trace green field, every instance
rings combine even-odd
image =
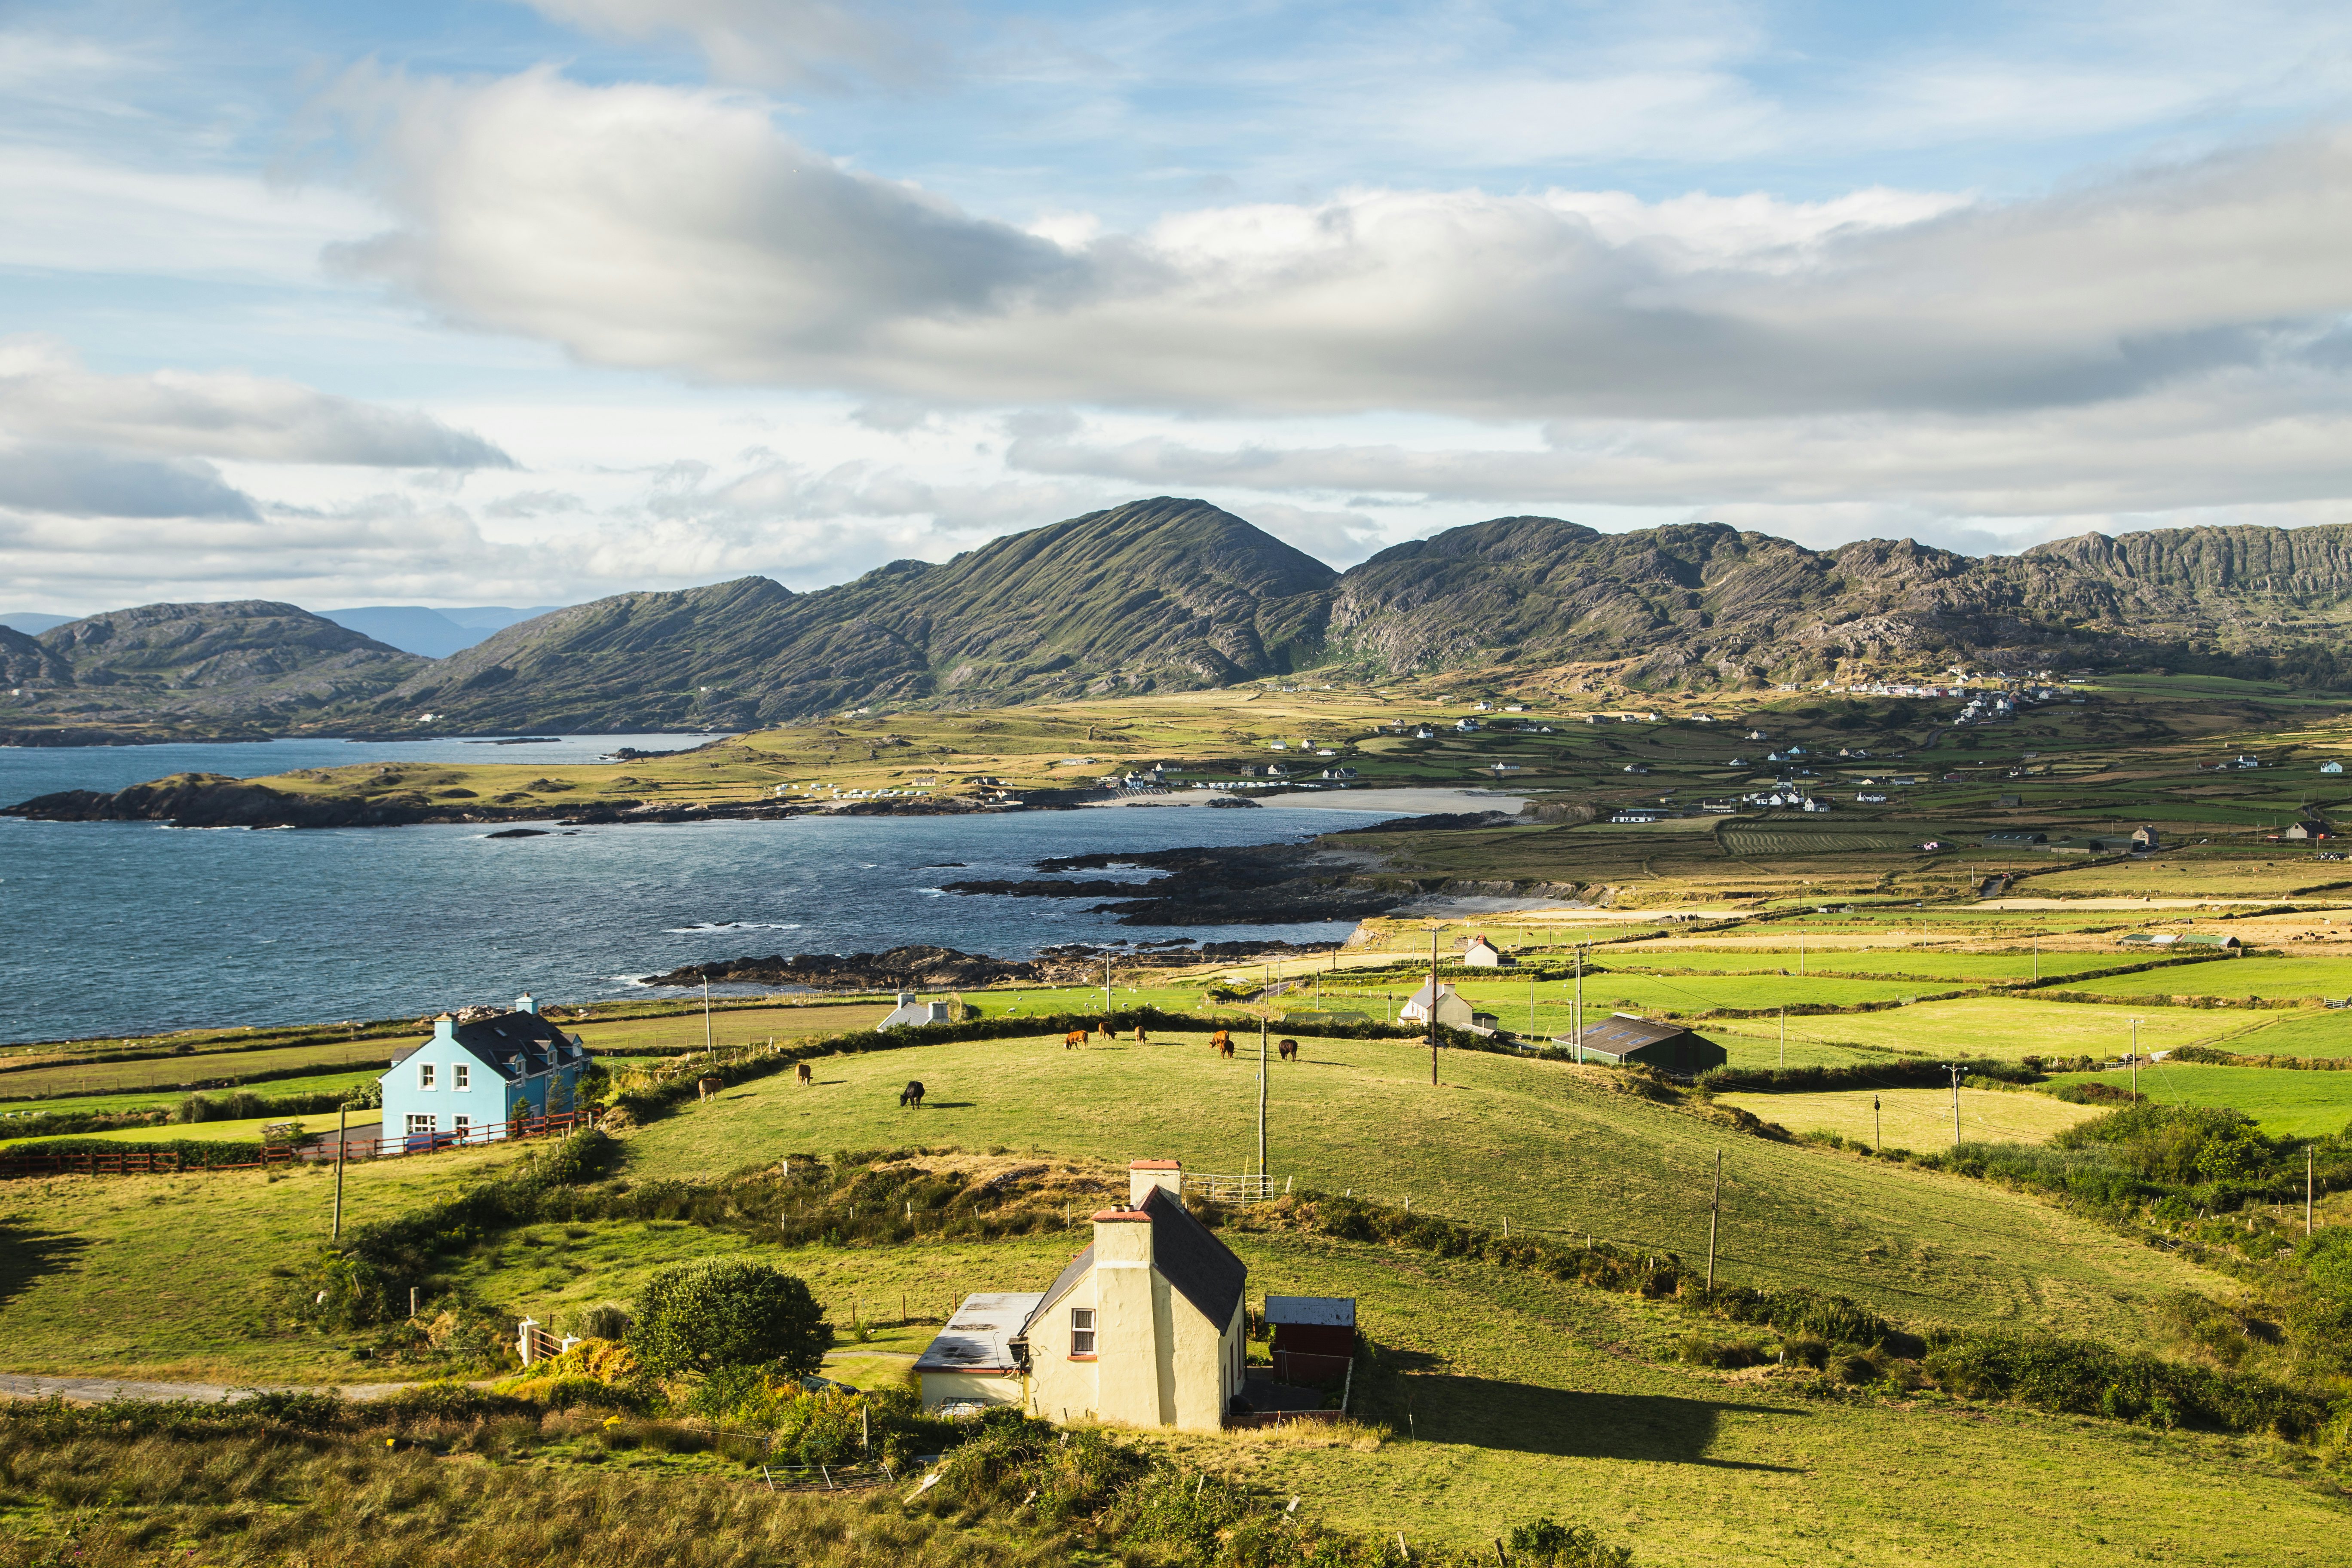
[[[1707,1226],[1707,1175],[1718,1150],[1728,1159],[1721,1258],[1726,1278],[1843,1290],[1899,1317],[2066,1326],[2069,1332],[2131,1337],[2147,1300],[2169,1289],[2196,1288],[2197,1273],[2030,1200],[1952,1178],[1733,1135],[1697,1116],[1617,1093],[1611,1071],[1473,1052],[1445,1053],[1440,1089],[1428,1086],[1428,1054],[1408,1042],[1308,1040],[1298,1065],[1276,1064],[1270,1086],[1271,1167],[1276,1175],[1468,1220],[1703,1255]],[[1255,1156],[1255,1063],[1217,1060],[1194,1036],[1066,1052],[1058,1039],[989,1041],[820,1060],[813,1089],[781,1075],[736,1088],[632,1136],[632,1174],[646,1179],[711,1175],[797,1152],[909,1143],[1040,1151],[1105,1161],[1174,1156],[1195,1171],[1240,1172]],[[900,1111],[896,1091],[912,1077],[929,1090],[922,1111]]]
[[[2020,997],[1974,997],[1927,1003],[1890,1011],[1790,1019],[1790,1033],[1822,1042],[1843,1042],[1922,1057],[2123,1056],[2132,1048],[2132,1019],[2141,1019],[2137,1039],[2143,1052],[2202,1043],[2227,1046],[2228,1038],[2265,1022],[2261,1013],[2043,1002]]]
[[[1953,1146],[1953,1094],[1947,1089],[1883,1089],[1785,1094],[1727,1094],[1717,1096],[1718,1103],[1736,1106],[1794,1132],[1826,1131],[1874,1147],[1883,1135],[1885,1146],[1927,1152]],[[1958,1096],[1962,1141],[2040,1143],[2070,1126],[2100,1113],[2097,1108],[2074,1105],[2029,1091],[1963,1089]]]
[[[1992,984],[2032,978],[2037,973],[2045,979],[2117,966],[2131,960],[2103,952],[2046,952],[2037,961],[2031,952],[1948,952],[1906,947],[1859,948],[1811,946],[1801,956],[1806,975],[1887,974],[1954,984]],[[1796,974],[1801,958],[1795,949],[1719,951],[1644,948],[1611,951],[1600,961],[1610,969],[1678,969]]]
[[[2352,994],[2352,957],[2248,957],[2157,970],[2083,982],[2072,989],[2111,994],[2145,994],[2274,998],[2343,997]]]
[[[2254,1119],[2264,1132],[2280,1137],[2306,1137],[2341,1134],[2352,1121],[2352,1071],[2305,1071],[2283,1068],[2237,1068],[2160,1062],[2142,1068],[2137,1079],[2139,1092],[2160,1104],[2231,1107]],[[2056,1081],[2092,1079],[2128,1089],[2133,1080],[2128,1070],[2097,1074],[2063,1075]]]
[[[51,1097],[86,1099],[130,1094],[140,1096],[130,1106],[157,1104],[156,1095],[175,1096],[191,1086],[256,1074],[310,1068],[321,1077],[372,1068],[379,1073],[388,1066],[392,1053],[408,1041],[403,1038],[196,1054],[132,1061],[111,1060],[77,1066],[33,1067],[0,1073],[0,1102]],[[275,1079],[252,1086],[259,1093],[285,1092]]]
[[[184,1140],[202,1142],[257,1141],[263,1129],[296,1121],[306,1137],[332,1130],[337,1126],[337,1113],[329,1111],[299,1117],[278,1116],[114,1130],[72,1135],[75,1140],[142,1143]],[[355,1129],[382,1123],[381,1110],[368,1109],[350,1111],[347,1124]],[[47,1138],[26,1139],[0,1139],[0,1149],[53,1142]],[[0,1132],[5,1132],[5,1123],[0,1121]]]
[[[2324,1009],[2270,1014],[2270,1021],[2244,1034],[2231,1037],[2222,1047],[2231,1051],[2250,1055],[2270,1054],[2316,1058],[2352,1056],[2352,1009]]]
[[[83,1096],[73,1096],[7,1103],[0,1113],[0,1135],[4,1135],[12,1117],[44,1116],[55,1114],[101,1113],[176,1108],[192,1091],[217,1100],[237,1091],[230,1089],[193,1091],[173,1088]],[[385,1068],[380,1064],[362,1068],[266,1081],[246,1087],[247,1091],[267,1099],[348,1090],[374,1082]]]

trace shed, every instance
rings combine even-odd
[[[1272,1363],[1276,1382],[1297,1384],[1323,1383],[1345,1374],[1355,1352],[1356,1302],[1353,1299],[1267,1295],[1263,1315],[1268,1328]]]
[[[1024,1402],[1024,1376],[1012,1342],[1044,1299],[1043,1293],[982,1292],[968,1296],[916,1363],[924,1409],[930,1411],[962,1405],[1022,1405]]]
[[[1986,847],[2037,845],[2047,843],[2047,835],[2037,832],[2019,830],[1988,833],[1982,841]]]
[[[1693,1076],[1727,1063],[1727,1050],[1684,1026],[1617,1012],[1602,1022],[1585,1027],[1580,1039],[1580,1059],[1617,1066],[1633,1061],[1680,1076]],[[1556,1039],[1554,1044],[1570,1044],[1568,1039]]]

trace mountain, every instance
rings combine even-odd
[[[319,612],[324,618],[405,652],[436,658],[444,658],[478,643],[503,627],[551,613],[559,606],[541,606],[526,609],[495,606],[437,609],[416,605],[382,605],[333,609]]]
[[[0,686],[15,689],[31,685],[69,679],[69,666],[33,637],[14,628],[0,625]]]
[[[513,626],[418,675],[376,705],[381,715],[432,710],[442,724],[604,731],[679,726],[747,727],[866,704],[986,706],[1084,695],[1209,688],[1296,668],[1320,657],[1335,571],[1205,501],[1160,499],[1127,505],[996,541],[940,565],[902,560],[836,587],[801,595],[757,576],[682,592],[621,595]]]
[[[11,681],[23,696],[9,700],[8,719],[17,722],[69,716],[80,723],[236,722],[272,725],[371,699],[427,663],[291,605],[251,600],[212,604],[158,604],[84,617],[26,640],[10,631],[0,646],[13,673],[30,657],[20,646],[29,640],[44,663]]]

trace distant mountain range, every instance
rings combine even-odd
[[[441,608],[381,605],[331,609],[316,613],[327,619],[401,651],[442,658],[478,643],[504,626],[552,612],[560,606]],[[44,613],[25,612],[0,615],[0,627],[34,637],[82,617]]]
[[[1160,497],[1006,537],[940,564],[903,560],[833,588],[800,595],[759,576],[682,591],[625,594],[561,610],[463,612],[525,617],[436,658],[415,653],[471,632],[459,613],[384,606],[319,616],[269,601],[143,606],[52,626],[35,638],[0,626],[0,725],[151,721],[412,731],[427,712],[434,731],[742,729],[863,706],[970,707],[1208,688],[1324,667],[1373,678],[1600,666],[1632,685],[1748,683],[1976,664],[2167,663],[2342,684],[2352,679],[2336,651],[2352,619],[2352,527],[2186,529],[2066,539],[2012,556],[1971,558],[1905,542],[1863,541],[1827,552],[1713,523],[1609,534],[1550,518],[1499,518],[1395,547],[1342,574],[1207,502]]]

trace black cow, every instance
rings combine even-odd
[[[899,1101],[901,1108],[919,1109],[925,1093],[925,1086],[919,1080],[910,1080],[901,1092]]]

